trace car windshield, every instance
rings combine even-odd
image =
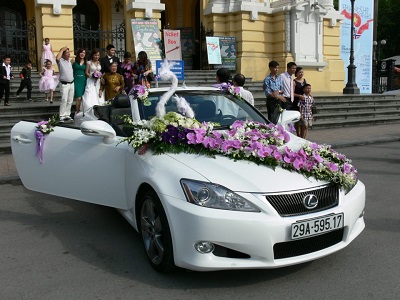
[[[267,119],[257,110],[245,101],[229,95],[216,91],[178,91],[174,94],[185,99],[186,101],[194,111],[195,117],[199,122],[215,122],[224,127],[232,125],[237,120],[251,120],[263,123],[268,123]],[[161,97],[165,92],[156,92],[154,93],[150,93],[148,98],[151,105],[145,106],[143,102],[140,101],[141,118],[148,120],[155,116],[155,109]],[[165,107],[167,112],[178,112],[177,104],[172,96],[167,102]]]

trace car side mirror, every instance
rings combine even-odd
[[[92,121],[85,121],[81,124],[80,128],[81,132],[85,135],[92,136],[98,136],[103,137],[103,141],[105,144],[109,144],[113,143],[116,139],[116,133],[114,129],[107,123],[103,121],[99,120],[94,120]]]
[[[288,110],[284,110],[281,114],[277,123],[280,124],[284,127],[285,127],[291,123],[294,123],[299,121],[300,119],[300,112],[296,111]]]

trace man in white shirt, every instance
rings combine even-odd
[[[11,62],[11,58],[9,55],[5,55],[3,59],[3,63],[1,67],[0,78],[0,103],[3,96],[4,92],[5,93],[5,97],[4,106],[10,106],[9,102],[10,88],[10,79],[11,79],[15,78],[11,72],[11,68],[10,64]]]
[[[252,105],[254,106],[254,98],[251,92],[243,88],[245,81],[245,76],[242,74],[236,74],[233,78],[233,85],[236,86],[240,88],[241,97]]]
[[[282,82],[282,86],[283,96],[286,100],[287,101],[283,103],[285,109],[290,110],[292,109],[294,98],[294,94],[293,79],[292,77],[295,73],[297,67],[296,63],[290,61],[287,65],[287,71],[283,73],[280,75]]]

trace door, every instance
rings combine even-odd
[[[40,192],[113,207],[123,209],[127,209],[125,170],[127,153],[132,150],[125,142],[117,145],[118,141],[108,144],[104,143],[102,138],[98,136],[85,136],[78,128],[58,127],[45,138],[43,145],[43,163],[40,162],[37,153],[37,142],[35,138],[36,123],[21,121],[12,128],[11,135],[11,146],[18,173],[25,187],[32,190]]]

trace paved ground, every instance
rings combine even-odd
[[[329,144],[336,148],[377,143],[383,143],[387,142],[400,141],[400,123],[395,124],[377,125],[371,126],[351,127],[327,129],[310,130],[307,139],[322,144]],[[0,153],[0,184],[8,182],[17,181],[19,177],[13,159],[12,154],[8,154]]]

